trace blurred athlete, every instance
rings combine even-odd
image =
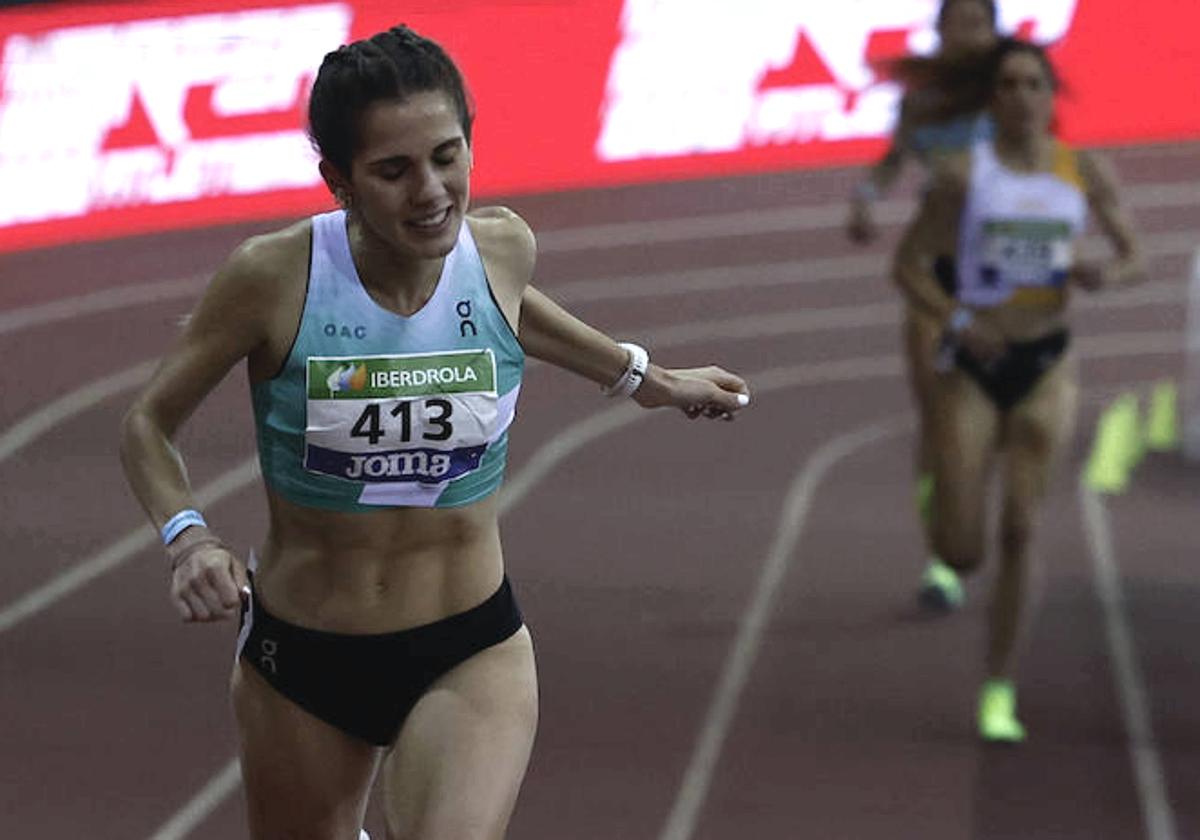
[[[994,139],[976,139],[969,151],[946,158],[898,249],[894,274],[910,303],[938,325],[943,338],[938,370],[932,378],[931,451],[937,492],[933,542],[938,555],[959,573],[975,570],[985,557],[986,493],[993,471],[999,468],[1004,492],[999,537],[1000,566],[990,610],[985,682],[980,695],[977,722],[982,739],[1017,743],[1027,734],[1016,714],[1015,674],[1020,640],[1029,616],[1032,541],[1039,509],[1056,458],[1072,431],[1078,388],[1066,317],[1071,290],[1100,291],[1133,282],[1144,275],[1138,242],[1121,203],[1114,173],[1100,157],[1064,146],[1051,132],[1058,78],[1045,52],[1036,45],[1002,38],[986,59],[987,103],[994,126]],[[1103,265],[1080,262],[1074,255],[1089,207],[1115,252]],[[937,255],[951,255],[957,276],[951,295],[933,277]]]
[[[993,45],[997,37],[994,0],[942,0],[936,24],[940,42],[938,53],[930,58],[916,57],[900,63],[900,75],[909,81],[888,150],[859,183],[852,198],[847,226],[849,237],[857,243],[869,243],[879,236],[872,209],[873,202],[891,188],[909,160],[916,160],[928,173],[944,156],[962,151],[978,138],[991,136],[991,122],[986,110],[964,111],[961,106],[963,76],[978,75],[978,63],[969,60]],[[910,386],[918,412],[916,504],[931,557],[922,577],[918,600],[932,610],[949,610],[961,605],[963,589],[955,570],[940,561],[932,550],[933,480],[930,441],[933,364],[940,326],[918,308],[907,306],[903,322],[903,346]],[[949,265],[944,258],[937,265],[944,283],[949,274]]]

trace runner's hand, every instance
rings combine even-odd
[[[713,419],[732,420],[737,412],[749,404],[750,396],[748,385],[742,378],[717,366],[686,369],[664,369],[651,364],[644,382],[633,395],[634,400],[646,408],[672,406],[681,409],[691,420],[701,416]]]
[[[203,528],[190,528],[168,547],[168,555],[173,569],[171,592],[172,601],[184,622],[208,622],[228,619],[237,615],[243,598],[250,592],[245,566],[214,536]]]
[[[1113,270],[1111,265],[1092,262],[1079,262],[1072,267],[1069,277],[1069,282],[1089,292],[1099,291],[1113,285]]]

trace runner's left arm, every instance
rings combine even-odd
[[[585,377],[605,388],[617,382],[630,362],[630,353],[611,338],[571,314],[533,286],[527,286],[522,297],[519,336],[521,343],[529,355]],[[679,408],[689,416],[731,417],[749,401],[749,388],[742,378],[717,366],[683,369],[669,369],[650,362],[642,383],[632,396],[644,408],[671,406]]]
[[[577,374],[607,389],[623,378],[634,359],[631,352],[600,331],[583,322],[531,285],[536,259],[536,241],[531,230],[520,216],[507,208],[493,207],[475,209],[471,215],[472,227],[488,276],[502,308],[513,323],[526,354]],[[686,369],[667,369],[650,362],[632,398],[643,407],[674,406],[690,417],[704,416],[728,418],[749,402],[749,389],[743,379],[717,366]]]
[[[1080,172],[1084,181],[1089,207],[1106,239],[1112,244],[1115,256],[1110,262],[1100,266],[1079,265],[1073,272],[1074,281],[1088,290],[1126,286],[1145,280],[1147,275],[1139,238],[1127,210],[1120,200],[1119,182],[1114,169],[1106,159],[1093,152],[1079,152]]]

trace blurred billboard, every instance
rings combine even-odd
[[[477,105],[475,194],[481,196],[859,163],[880,153],[901,92],[872,69],[875,59],[934,48],[936,0],[797,0],[629,0],[346,2],[149,0],[123,3],[46,3],[0,10],[0,251],[169,228],[312,212],[330,205],[304,131],[305,95],[324,52],[402,21],[445,44],[463,69]],[[1003,0],[1001,28],[1051,44],[1069,89],[1061,104],[1060,123],[1067,140],[1088,145],[1181,140],[1200,136],[1200,112],[1189,104],[1200,69],[1200,5],[1191,0]]]

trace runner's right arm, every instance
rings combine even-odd
[[[910,139],[910,107],[907,97],[901,102],[900,112],[891,136],[888,148],[882,157],[868,169],[864,178],[856,185],[851,199],[849,216],[847,224],[847,234],[852,241],[863,244],[872,241],[878,236],[878,228],[873,215],[873,202],[888,192],[898,178],[911,154]]]
[[[956,342],[982,362],[997,358],[1006,350],[1003,338],[993,327],[974,319],[972,312],[943,290],[933,275],[932,267],[936,254],[956,254],[959,226],[966,197],[970,158],[968,154],[959,154],[946,159],[935,169],[933,179],[921,202],[917,215],[905,232],[897,250],[893,266],[893,278],[911,305],[940,322],[947,333],[953,333]]]
[[[131,489],[157,530],[178,511],[197,507],[185,465],[172,440],[179,428],[235,364],[266,347],[268,315],[277,304],[277,282],[271,276],[271,246],[253,239],[239,248],[216,274],[148,384],[142,390],[125,415],[120,432],[120,457]],[[184,555],[187,561],[174,570],[172,599],[183,620],[210,620],[232,615],[239,603],[239,591],[246,583],[244,569],[205,527],[191,526],[172,542],[167,551],[172,561]],[[192,549],[204,541],[210,544],[207,549]]]

